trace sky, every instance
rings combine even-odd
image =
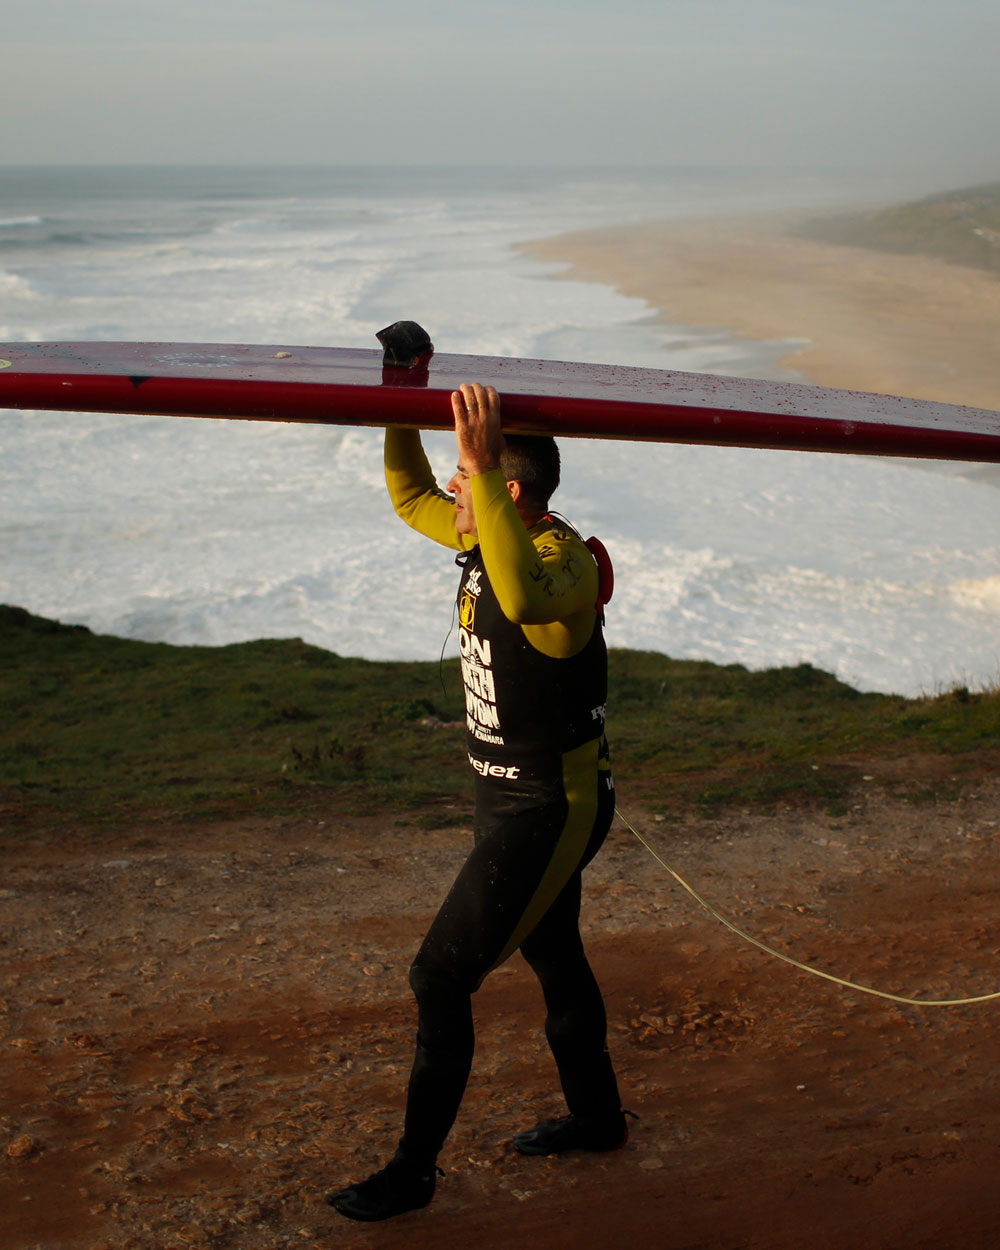
[[[5,40],[0,100],[7,123],[0,141],[0,163],[197,163],[615,164],[920,170],[944,182],[1000,179],[1000,72],[1000,4],[993,0],[597,0],[85,0],[0,0]]]

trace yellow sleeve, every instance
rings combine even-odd
[[[596,563],[580,538],[568,530],[544,528],[540,533],[527,530],[518,515],[501,472],[496,470],[470,478],[480,546],[490,581],[505,617],[521,626],[528,641],[545,654],[561,659],[577,653],[589,641],[595,622],[599,579]]]
[[[439,489],[422,446],[419,431],[395,427],[386,427],[384,454],[385,478],[391,501],[397,514],[412,528],[446,547],[462,550],[475,545],[475,538],[457,533],[455,529],[454,500]]]

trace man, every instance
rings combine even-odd
[[[606,1047],[606,1018],[601,994],[584,953],[578,926],[582,869],[600,848],[614,815],[614,792],[604,731],[607,673],[597,562],[578,535],[546,512],[559,478],[559,452],[550,437],[502,437],[497,391],[475,384],[452,394],[459,462],[446,494],[438,490],[416,431],[387,429],[384,459],[388,489],[397,513],[416,530],[457,551],[463,570],[458,596],[459,638],[467,714],[468,746],[476,793],[475,844],[411,966],[410,981],[418,1003],[417,1049],[409,1084],[403,1136],[393,1160],[368,1180],[328,1195],[328,1202],[350,1219],[375,1221],[428,1205],[434,1193],[437,1156],[457,1114],[471,1066],[474,1043],[471,996],[491,970],[519,948],[541,981],[547,1011],[546,1030],[570,1114],[515,1135],[514,1146],[525,1155],[618,1148],[627,1136],[615,1075]]]

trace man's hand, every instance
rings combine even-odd
[[[497,468],[504,441],[500,424],[500,401],[496,390],[491,386],[484,387],[477,383],[463,385],[451,395],[460,468],[469,476],[475,476]]]

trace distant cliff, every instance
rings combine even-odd
[[[1000,182],[977,187],[937,194],[915,202],[878,210],[816,219],[805,224],[798,232],[820,241],[890,252],[916,253],[1000,273]]]

